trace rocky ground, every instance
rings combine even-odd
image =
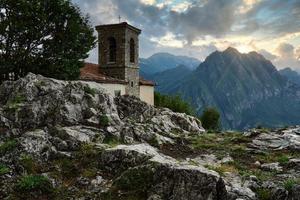
[[[153,107],[146,104],[133,97],[119,97],[114,99],[96,84],[89,82],[65,82],[29,74],[24,78],[14,82],[5,82],[0,87],[0,199],[66,199],[141,200],[232,200],[236,199],[253,200],[257,199],[292,200],[300,199],[300,127],[296,127],[277,130],[258,129],[242,133],[229,132],[217,133],[206,133],[198,119],[187,115]]]

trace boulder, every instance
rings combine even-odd
[[[156,149],[146,144],[140,144],[136,145],[120,145],[114,148],[105,150],[102,155],[102,161],[107,169],[121,175],[116,181],[115,186],[125,181],[130,184],[129,180],[134,181],[130,179],[129,174],[143,174],[145,181],[151,180],[148,190],[149,199],[169,199],[171,198],[175,200],[188,199],[202,200],[215,199],[226,199],[227,194],[224,183],[217,173],[200,166],[181,164],[173,158],[160,154]],[[115,169],[123,169],[120,171],[115,171]]]

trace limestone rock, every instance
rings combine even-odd
[[[226,192],[224,183],[217,173],[206,169],[200,166],[199,167],[185,164],[182,165],[172,158],[158,153],[156,149],[146,144],[141,144],[137,145],[129,145],[131,146],[121,145],[105,151],[102,156],[102,160],[105,166],[110,166],[114,171],[114,168],[123,169],[123,173],[119,172],[121,175],[121,180],[126,178],[126,170],[132,170],[132,166],[137,171],[141,170],[143,171],[148,170],[152,171],[151,176],[153,182],[150,189],[149,187],[150,194],[149,198],[167,199],[171,197],[175,200],[186,199],[204,200],[209,199],[221,199],[221,197],[226,198],[227,192]],[[117,168],[115,164],[119,165]]]

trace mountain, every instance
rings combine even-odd
[[[290,81],[300,86],[300,75],[299,73],[295,71],[290,68],[286,68],[281,70],[280,69],[279,73]]]
[[[167,53],[157,53],[146,59],[141,57],[140,62],[140,71],[141,75],[147,78],[151,75],[156,74],[154,73],[162,72],[166,70],[174,68],[180,65],[183,65],[191,69],[194,69],[199,66],[200,62],[200,61],[194,58],[189,57],[185,56],[177,56]]]
[[[192,73],[186,77],[176,87],[163,88],[159,91],[163,93],[174,94],[179,93],[196,108],[199,115],[205,107],[214,106],[220,111],[222,119],[222,125],[224,128],[239,129],[243,129],[260,125],[273,127],[296,124],[300,124],[300,88],[286,80],[276,69],[271,62],[267,60],[261,55],[255,52],[251,52],[247,54],[242,54],[233,48],[229,48],[222,52],[217,51],[208,56],[204,62]]]
[[[192,70],[189,68],[183,65],[180,65],[176,67],[168,70],[151,75],[151,80],[153,80],[156,84],[156,90],[163,91],[169,89],[175,88],[180,84],[183,79],[192,73]]]

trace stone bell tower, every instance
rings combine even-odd
[[[124,23],[101,25],[95,27],[98,32],[99,59],[100,72],[108,76],[127,81],[126,90],[126,94],[135,96],[139,98],[140,93],[139,78],[139,35],[141,32],[141,30],[130,25],[125,22]]]

